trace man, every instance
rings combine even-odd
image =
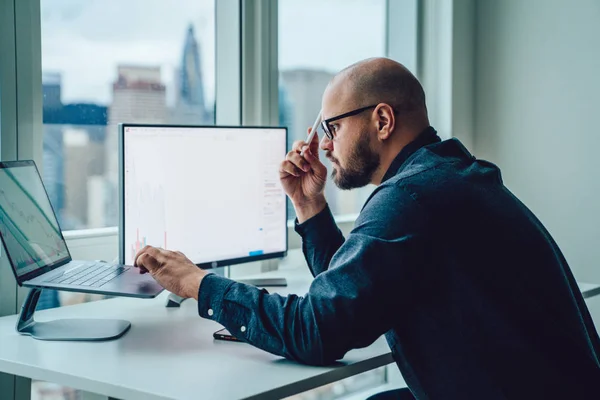
[[[327,171],[318,156],[318,138],[300,155],[306,144],[298,141],[280,166],[281,183],[297,211],[296,231],[302,236],[304,255],[315,278],[306,297],[276,295],[199,270],[184,255],[146,246],[136,257],[136,265],[154,276],[165,288],[181,296],[197,298],[200,316],[215,320],[251,344],[275,354],[308,364],[327,364],[343,357],[347,350],[367,346],[384,334],[413,395],[420,399],[469,399],[598,398],[600,375],[599,356],[600,341],[578,287],[561,252],[541,223],[502,183],[499,168],[488,162],[475,159],[455,138],[442,142],[429,124],[423,90],[416,78],[399,63],[383,58],[365,60],[340,72],[326,88],[322,103],[324,137],[319,145],[333,164],[333,181],[344,190],[372,183],[378,186],[365,204],[349,236],[345,240],[335,224],[323,194]]]

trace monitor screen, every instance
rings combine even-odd
[[[213,267],[275,257],[282,257],[287,249],[287,218],[286,197],[279,180],[279,164],[286,155],[286,128],[224,127],[187,127],[123,124],[121,128],[120,174],[121,178],[121,217],[120,232],[121,262],[131,265],[137,252],[147,244],[183,253],[200,267]]]
[[[71,259],[63,237],[56,217],[35,165],[32,161],[17,161],[13,162],[0,163],[0,235],[18,280],[26,275],[46,267],[50,268],[62,262]]]

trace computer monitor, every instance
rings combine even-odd
[[[120,262],[131,265],[137,252],[147,244],[182,252],[199,267],[212,268],[286,256],[287,248],[287,217],[286,196],[279,180],[279,164],[285,158],[287,128],[258,127],[189,126],[121,124],[119,145],[120,193]]]

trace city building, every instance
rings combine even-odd
[[[42,74],[43,112],[43,121],[44,125],[43,140],[43,166],[42,175],[49,197],[57,215],[61,217],[63,213],[65,192],[64,179],[64,157],[62,127],[62,109],[63,105],[61,99],[61,77],[60,73],[54,72],[45,72]]]
[[[175,106],[170,113],[170,122],[175,124],[190,125],[210,125],[214,124],[214,115],[213,108],[206,107],[203,78],[200,45],[195,37],[193,25],[190,24],[187,30],[181,61],[181,65],[176,69],[175,73],[176,93]]]
[[[106,134],[106,155],[105,186],[94,182],[95,191],[94,195],[106,199],[103,206],[105,210],[90,210],[96,220],[99,216],[104,215],[102,226],[118,226],[118,141],[118,123],[152,123],[157,124],[166,123],[168,114],[166,99],[166,88],[161,79],[161,67],[135,66],[118,65],[117,70],[117,79],[113,84],[113,98],[108,110],[108,124]]]

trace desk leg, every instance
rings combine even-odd
[[[14,397],[15,376],[0,372],[0,399],[13,399]]]
[[[31,400],[31,382],[32,382],[30,378],[21,377],[16,375],[16,387],[15,400]]]
[[[31,379],[13,375],[0,372],[0,398],[3,399],[26,400],[30,400],[31,396]]]

